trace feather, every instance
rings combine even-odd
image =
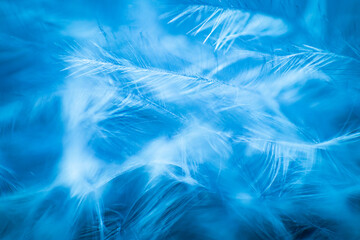
[[[70,3],[43,0],[11,1],[0,1],[0,79],[0,239],[214,239],[359,239],[360,196],[359,67],[359,4],[352,0],[340,4],[334,1],[240,0],[181,0],[91,1],[75,0]]]

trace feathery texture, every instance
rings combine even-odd
[[[180,0],[90,1],[4,0],[0,2],[0,62],[0,239],[8,240],[19,239],[173,239],[360,239],[360,26],[360,2],[353,0],[342,2],[319,0],[292,1],[284,0]]]

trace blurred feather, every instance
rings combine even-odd
[[[351,0],[340,4],[334,1],[238,0],[183,0],[89,1],[75,0],[69,4],[42,0],[14,1],[0,1],[0,15],[3,21],[0,29],[0,239],[301,239],[359,239],[360,204],[359,59],[359,3]]]

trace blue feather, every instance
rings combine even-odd
[[[0,159],[0,239],[102,239],[321,239],[360,239],[360,84],[360,26],[360,4],[354,0],[342,2],[319,0],[294,1],[282,0],[180,0],[91,1],[2,0],[0,4]]]

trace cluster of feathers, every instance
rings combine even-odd
[[[62,240],[66,239],[127,240],[158,240],[203,239],[207,240],[268,239],[360,239],[360,2],[356,0],[306,0],[302,1],[282,0],[88,0],[59,1],[41,0],[1,0],[0,8],[0,240]]]

